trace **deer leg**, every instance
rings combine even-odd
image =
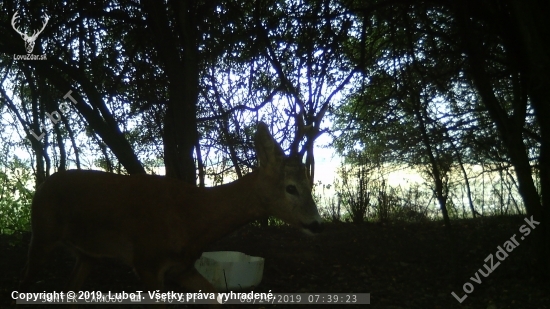
[[[217,291],[211,283],[207,280],[193,267],[184,272],[178,274],[178,282],[182,287],[191,291],[196,291],[200,290],[206,293],[217,293]]]
[[[209,293],[213,293],[218,297],[218,292],[210,282],[206,279],[192,266],[192,267],[184,271],[180,270],[174,270],[171,274],[174,278],[176,282],[183,288],[189,291],[194,292]],[[220,304],[215,300],[208,306],[211,308],[219,308]]]
[[[53,248],[54,244],[48,241],[42,241],[38,239],[33,235],[29,248],[27,261],[25,266],[23,270],[23,276],[20,282],[19,289],[20,292],[24,291],[24,292],[28,291],[29,286],[32,284],[37,274],[42,267],[46,258]]]
[[[157,268],[153,267],[141,266],[136,265],[134,268],[141,281],[144,286],[145,291],[157,291],[164,292],[162,291],[164,284],[164,276],[162,272]],[[164,308],[166,307],[164,303],[160,302],[154,308]]]
[[[92,259],[82,254],[77,254],[77,259],[66,288],[67,291],[79,291],[90,272],[92,264]]]

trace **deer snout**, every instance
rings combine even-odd
[[[322,232],[324,228],[323,224],[321,222],[317,221],[314,221],[308,224],[302,223],[302,227],[305,231],[313,234],[317,234]]]

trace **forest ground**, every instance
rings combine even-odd
[[[550,308],[550,284],[542,282],[533,261],[534,251],[531,245],[532,241],[528,235],[488,277],[479,276],[481,283],[474,283],[471,279],[478,269],[486,270],[483,266],[485,258],[515,234],[521,236],[519,229],[524,223],[524,217],[495,217],[452,221],[455,240],[450,240],[442,222],[410,223],[367,223],[359,225],[348,223],[327,224],[323,234],[310,237],[291,227],[272,227],[264,228],[247,226],[228,236],[211,246],[211,251],[221,250],[240,251],[249,255],[265,257],[264,278],[254,292],[293,293],[370,293],[370,308],[404,309],[409,308],[429,309],[476,308],[493,309]],[[21,270],[25,263],[29,234],[16,236],[0,236],[0,308],[13,307],[10,293],[16,289]],[[101,261],[93,270],[83,289],[90,291],[135,291],[141,288],[140,282],[128,267],[112,261]],[[33,286],[33,292],[60,291],[69,276],[74,260],[66,251],[58,250],[52,256],[39,276],[41,280]],[[454,291],[459,298],[465,295],[462,286],[469,281],[475,288],[461,304],[450,294]],[[256,305],[247,308],[289,307],[290,305]],[[41,308],[46,306],[17,306],[21,308]],[[223,305],[227,308],[243,308],[239,305]],[[345,308],[353,308],[359,305],[346,305]]]

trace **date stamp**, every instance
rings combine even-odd
[[[261,299],[241,298],[236,301],[227,302],[227,304],[283,304],[287,305],[292,304],[332,304],[330,305],[338,304],[342,305],[351,304],[370,304],[370,293],[275,293],[265,299]]]

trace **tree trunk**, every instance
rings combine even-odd
[[[520,51],[527,64],[529,91],[530,97],[541,132],[541,146],[539,160],[540,193],[542,202],[539,221],[543,222],[540,226],[542,236],[541,245],[543,246],[541,259],[545,261],[546,273],[550,277],[550,209],[550,154],[550,124],[547,118],[550,113],[550,78],[548,74],[550,67],[550,44],[547,38],[550,36],[550,21],[546,15],[550,7],[549,1],[539,1],[535,3],[529,1],[511,0],[511,14],[518,29],[518,37],[513,41],[520,42]]]
[[[163,2],[149,0],[143,2],[143,7],[147,15],[147,20],[150,30],[150,34],[153,39],[155,49],[159,52],[159,59],[163,64],[168,80],[168,98],[163,132],[164,156],[167,176],[177,178],[191,184],[196,184],[196,173],[193,154],[197,139],[197,131],[196,108],[198,92],[197,45],[194,5],[194,1],[169,2],[173,7],[176,16],[175,20],[180,27],[179,34],[183,48],[183,55],[180,55],[180,46],[178,37],[169,25],[168,10]]]

